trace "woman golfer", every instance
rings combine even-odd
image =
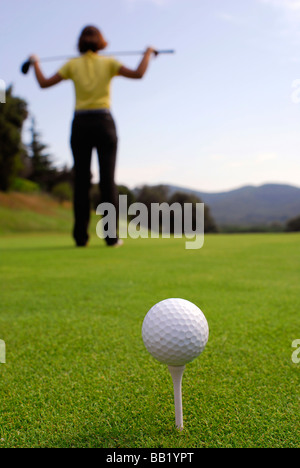
[[[34,67],[36,78],[41,88],[47,88],[57,84],[63,80],[71,79],[75,87],[76,102],[74,119],[72,124],[71,145],[74,161],[74,212],[75,220],[73,234],[77,246],[86,246],[89,238],[88,229],[90,218],[90,172],[92,149],[97,148],[100,170],[100,186],[102,202],[111,203],[117,208],[118,195],[114,180],[117,149],[117,137],[115,124],[110,111],[110,83],[113,77],[120,76],[135,79],[139,79],[143,77],[147,69],[151,56],[158,53],[152,48],[147,48],[137,70],[128,69],[112,57],[105,57],[97,54],[108,45],[100,32],[95,26],[87,26],[82,30],[78,43],[79,57],[69,60],[56,74],[49,78],[45,78],[39,64],[39,58],[34,55],[29,58]],[[123,243],[118,239],[117,228],[114,236],[105,239],[108,246],[117,246]]]

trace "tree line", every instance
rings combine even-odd
[[[9,87],[6,93],[6,103],[0,105],[0,190],[6,192],[11,190],[30,191],[42,191],[48,193],[52,193],[55,187],[61,184],[71,188],[65,190],[65,196],[70,198],[72,179],[72,170],[66,167],[62,169],[55,167],[50,154],[47,152],[48,146],[41,142],[41,137],[37,129],[35,118],[31,117],[30,122],[30,134],[31,136],[29,144],[24,144],[22,140],[22,132],[24,124],[29,115],[28,106],[25,100],[13,95],[13,88]]]

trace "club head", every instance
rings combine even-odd
[[[24,62],[21,68],[21,70],[23,74],[27,74],[29,70],[31,65],[30,60],[29,60],[25,62]]]

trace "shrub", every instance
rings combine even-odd
[[[39,192],[40,188],[38,184],[29,180],[20,178],[15,178],[12,184],[11,189],[14,191],[24,193],[35,193]]]
[[[61,204],[65,201],[71,201],[72,199],[72,189],[69,183],[67,182],[63,182],[54,186],[52,190],[52,194]]]

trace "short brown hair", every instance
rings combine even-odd
[[[108,43],[107,43],[99,29],[94,26],[86,26],[82,31],[79,38],[78,43],[78,48],[79,52],[83,54],[90,50],[96,52],[103,49],[107,47]]]

